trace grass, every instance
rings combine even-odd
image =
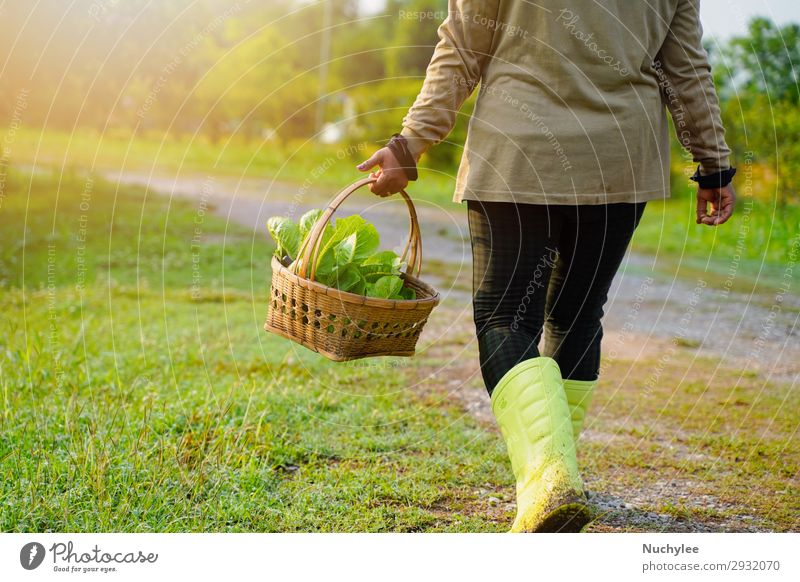
[[[483,510],[488,493],[511,483],[501,440],[452,405],[431,402],[412,387],[413,361],[385,359],[366,364],[337,365],[262,331],[271,247],[266,241],[185,203],[146,195],[139,189],[80,179],[10,174],[0,212],[0,338],[0,531],[499,531],[507,521]]]
[[[800,524],[800,488],[797,477],[800,466],[800,444],[797,439],[799,394],[790,384],[771,380],[757,370],[744,370],[702,355],[694,345],[651,337],[631,336],[628,340],[643,347],[635,361],[628,356],[603,357],[603,371],[578,445],[579,462],[585,483],[601,515],[589,531],[608,532],[798,531]],[[436,389],[440,403],[459,399],[491,424],[492,414],[483,398],[475,339],[470,337],[472,321],[458,314],[462,307],[455,303],[442,305],[438,318],[431,321],[433,335],[442,337],[421,356],[428,368],[447,380]],[[513,502],[513,492],[510,488],[495,494],[505,501]]]
[[[364,176],[353,167],[368,157],[378,145],[365,142],[333,145],[325,145],[303,140],[282,144],[232,137],[213,144],[205,136],[177,137],[146,133],[134,136],[128,131],[112,130],[102,134],[85,129],[67,132],[20,127],[15,129],[9,147],[16,164],[26,164],[42,168],[86,168],[96,171],[167,174],[213,174],[270,179],[331,191]],[[748,292],[754,282],[773,286],[780,283],[786,266],[800,249],[797,227],[800,222],[800,204],[777,204],[771,183],[759,168],[743,167],[735,183],[740,190],[736,214],[729,223],[717,229],[695,225],[693,188],[678,179],[671,200],[650,203],[634,238],[633,249],[657,256],[663,269],[695,278],[698,274],[723,281],[729,279],[731,271],[737,274],[728,284]],[[455,182],[455,168],[422,167],[420,180],[409,188],[413,195],[446,207],[450,204]],[[675,155],[676,165],[682,161]]]
[[[677,187],[671,200],[663,202],[649,202],[633,240],[632,248],[642,253],[654,255],[663,268],[693,278],[700,275],[725,284],[733,290],[750,291],[754,282],[774,286],[781,283],[788,265],[796,263],[800,255],[800,235],[797,230],[800,219],[800,206],[791,204],[781,208],[744,188],[739,193],[736,211],[728,223],[714,228],[694,224],[695,200],[691,186]]]
[[[179,137],[148,133],[133,135],[130,131],[116,130],[100,133],[85,129],[68,132],[20,127],[14,130],[9,148],[15,162],[40,168],[75,168],[96,171],[167,174],[207,174],[263,178],[303,185],[307,188],[339,188],[365,176],[354,167],[369,157],[380,145],[366,142],[326,145],[310,140],[297,140],[287,143],[243,139],[235,136],[215,143],[202,135]],[[417,194],[441,204],[450,204],[455,180],[454,171],[446,172],[428,169],[414,189]]]
[[[584,446],[585,475],[594,488],[630,499],[642,496],[640,507],[677,517],[679,521],[701,523],[712,532],[721,529],[745,529],[759,520],[770,529],[777,531],[796,531],[800,527],[797,476],[800,466],[800,447],[796,439],[797,421],[795,412],[800,404],[800,396],[786,385],[770,382],[748,371],[720,367],[715,360],[694,356],[691,350],[680,349],[666,365],[659,357],[644,358],[636,362],[623,361],[609,362],[606,375],[611,378],[625,378],[625,382],[613,389],[598,392],[594,407],[595,415],[589,427],[595,438],[588,439]],[[649,374],[659,366],[663,369],[658,383],[648,383]]]
[[[0,531],[504,531],[513,516],[513,484],[502,441],[480,414],[465,414],[465,408],[486,405],[475,364],[474,332],[459,310],[442,305],[432,325],[447,325],[447,336],[420,357],[337,365],[262,331],[271,247],[266,237],[224,222],[199,203],[168,199],[68,171],[52,175],[41,170],[32,176],[15,172],[5,175],[0,206]],[[696,529],[737,530],[750,523],[761,529],[797,531],[797,490],[796,393],[749,371],[731,370],[695,357],[696,345],[683,341],[647,395],[641,393],[659,359],[608,363],[581,456],[591,491],[633,502],[659,519],[628,511],[599,523],[599,531]],[[750,209],[724,228],[706,229],[693,225],[690,196],[678,191],[673,201],[651,203],[633,242],[634,249],[655,254],[660,269],[696,274],[739,290],[752,289],[754,279],[774,289],[792,263],[799,209],[790,206],[779,213],[755,196]],[[127,168],[177,170],[187,158],[197,171],[269,172],[284,163],[276,149],[262,164],[242,169],[243,144],[226,164],[214,165],[214,149],[167,143],[164,157],[152,157],[158,144],[136,144],[123,165]],[[65,161],[72,167],[118,168],[123,144],[78,133]],[[19,130],[12,147],[14,159],[60,164],[64,158],[44,155],[66,144],[48,141],[38,153],[32,130]],[[292,162],[280,176],[302,178],[304,165],[330,159],[329,149]],[[428,199],[447,200],[446,177],[424,180]],[[350,171],[338,163],[314,179],[340,183]]]

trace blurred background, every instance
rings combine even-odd
[[[157,159],[159,166],[182,164],[254,172],[278,171],[291,178],[303,175],[303,167],[281,167],[286,159],[301,152],[309,162],[302,144],[380,143],[400,128],[401,119],[416,95],[437,38],[436,28],[446,13],[446,0],[332,0],[328,2],[216,0],[153,2],[145,0],[43,0],[35,3],[6,1],[0,9],[0,54],[5,55],[0,73],[0,126],[19,121],[9,161],[63,165],[142,167]],[[703,1],[703,18],[732,148],[741,162],[745,152],[753,152],[760,183],[759,198],[771,197],[781,205],[797,200],[800,128],[798,124],[798,79],[792,64],[798,63],[798,4],[787,1],[752,3]],[[426,163],[451,174],[458,161],[472,102],[468,102],[449,143],[432,150]],[[127,147],[132,138],[138,147]]]

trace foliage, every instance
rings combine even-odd
[[[765,17],[751,20],[747,35],[733,38],[718,52],[712,52],[716,83],[720,90],[724,123],[728,142],[734,152],[734,163],[751,165],[760,164],[766,167],[772,175],[771,185],[778,206],[783,207],[792,202],[800,203],[800,68],[800,24],[788,24],[780,28]],[[737,177],[736,183],[741,183],[741,177]]]
[[[760,179],[762,193],[774,198],[778,206],[782,208],[791,203],[800,204],[800,105],[789,101],[770,102],[766,95],[756,95],[749,98],[747,103],[740,100],[731,100],[723,113],[729,143],[736,153],[740,170],[755,164],[761,164],[763,168]],[[735,183],[750,187],[745,180],[745,176],[737,174]]]
[[[0,83],[0,124],[16,127],[6,139],[16,157],[27,150],[29,163],[72,163],[90,168],[122,162],[135,166],[265,174],[284,181],[305,182],[311,173],[315,185],[339,184],[356,176],[349,163],[396,132],[420,88],[445,4],[442,0],[391,0],[381,14],[362,13],[354,0],[308,3],[280,0],[267,3],[232,3],[221,0],[163,3],[135,0],[112,2],[41,0],[38,4],[10,3],[0,20],[0,49],[8,56]],[[765,18],[755,18],[746,34],[729,40],[711,54],[734,165],[750,164],[763,183],[758,190],[782,207],[800,201],[800,93],[797,67],[800,62],[800,24],[778,26]],[[475,95],[461,109],[456,126],[443,143],[429,150],[422,164],[436,170],[424,174],[423,185],[442,201],[460,159]],[[356,112],[347,137],[333,152],[315,141],[319,99],[327,103],[325,121],[340,121]],[[24,130],[47,124],[48,139],[54,129],[63,128],[63,152],[53,148],[47,157],[39,157],[39,134],[28,144]],[[321,65],[325,8],[332,7],[328,76],[322,80]],[[92,150],[81,145],[88,128],[99,133],[102,146]],[[312,172],[322,164],[325,172]]]
[[[419,76],[425,71],[432,55],[435,46],[439,40],[437,29],[449,9],[447,0],[410,0],[399,4],[396,8],[397,12],[390,15],[398,21],[395,26],[393,42],[387,57],[389,74],[392,78],[413,75]]]
[[[724,58],[723,70],[735,85],[737,92],[750,96],[767,94],[772,101],[786,101],[800,104],[800,24],[793,23],[780,27],[767,18],[757,17],[750,21],[747,35],[732,38],[722,50]]]
[[[399,300],[416,298],[414,290],[404,286],[401,274],[407,264],[391,250],[377,251],[380,244],[379,234],[373,225],[357,215],[336,219],[333,224],[326,225],[319,246],[315,276],[320,283],[344,291],[373,297]],[[286,263],[294,263],[297,268],[302,260],[299,254],[313,227],[322,214],[322,210],[312,209],[302,216],[298,224],[288,217],[274,216],[267,221],[267,227],[277,246],[275,255]]]
[[[217,144],[222,137],[236,134],[255,141],[271,136],[283,141],[315,135],[318,99],[328,102],[326,121],[337,121],[342,112],[335,105],[361,83],[382,84],[384,95],[391,91],[397,77],[416,79],[414,88],[402,91],[398,108],[408,108],[413,101],[437,38],[436,29],[447,4],[441,0],[393,0],[382,15],[360,14],[356,0],[303,3],[287,0],[275,0],[268,3],[233,3],[222,0],[204,0],[155,3],[144,0],[114,2],[42,0],[38,4],[14,3],[6,8],[0,21],[0,52],[8,55],[0,82],[0,125],[5,125],[23,110],[26,125],[65,129],[88,126],[103,131],[124,128],[130,132],[159,131],[179,135],[202,135]],[[326,8],[330,8],[330,52],[324,79],[320,59],[324,57]],[[398,17],[400,11],[436,11],[436,17],[421,20]],[[392,122],[384,125],[390,132],[371,139],[382,139],[398,130],[402,114],[398,110]]]

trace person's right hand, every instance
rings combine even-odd
[[[735,193],[732,184],[729,184],[723,188],[703,189],[698,187],[697,198],[697,224],[704,224],[710,226],[716,226],[724,223],[730,218],[733,213],[735,202]]]
[[[375,194],[382,197],[386,197],[401,191],[407,187],[409,181],[403,168],[392,152],[387,146],[378,150],[368,159],[357,166],[357,169],[363,172],[367,172],[377,165],[381,168],[378,172],[372,173],[369,176],[378,180],[370,185],[370,190]]]

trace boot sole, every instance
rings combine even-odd
[[[591,511],[584,503],[577,502],[561,505],[546,515],[535,531],[539,533],[579,533],[593,519]]]

